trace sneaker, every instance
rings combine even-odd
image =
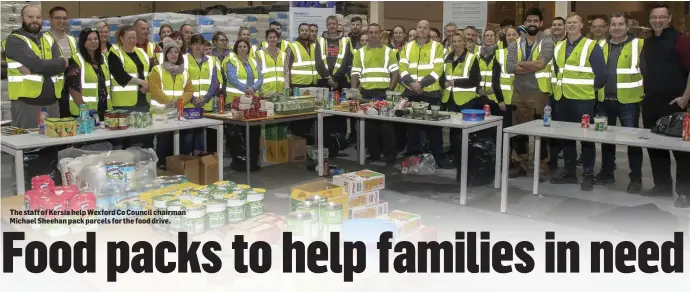
[[[634,177],[630,176],[630,181],[627,188],[627,192],[630,194],[639,194],[642,190],[642,182],[641,177]]]
[[[593,190],[594,182],[594,177],[591,173],[589,174],[584,174],[583,176],[583,180],[581,184],[581,191],[591,191]]]
[[[642,196],[655,197],[672,197],[673,195],[672,187],[669,185],[655,185],[653,188],[646,190],[641,193]]]
[[[550,182],[553,184],[577,184],[578,182],[577,176],[575,174],[571,174],[564,172],[563,172],[556,177],[551,179]]]
[[[595,184],[600,185],[612,184],[615,183],[615,178],[613,173],[611,172],[601,170],[593,179]]]
[[[690,208],[690,196],[686,195],[679,195],[678,199],[675,201],[674,206],[674,207],[679,208]]]

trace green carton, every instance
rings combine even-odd
[[[264,130],[265,134],[265,140],[269,140],[276,141],[287,139],[288,133],[288,131],[287,124],[277,124],[275,125],[266,125]]]

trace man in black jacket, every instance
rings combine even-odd
[[[641,69],[643,76],[645,96],[642,102],[642,115],[644,128],[650,129],[654,126],[659,118],[678,112],[685,111],[690,99],[690,37],[681,35],[678,31],[668,25],[672,22],[669,7],[663,4],[654,7],[650,14],[650,22],[654,35],[645,40],[641,60]],[[642,195],[651,196],[673,196],[673,181],[670,170],[670,158],[669,151],[664,150],[648,149],[655,185],[652,189],[645,191]],[[679,208],[690,208],[690,182],[687,178],[687,173],[690,169],[690,152],[673,151],[676,162],[676,191],[679,197],[674,205]]]

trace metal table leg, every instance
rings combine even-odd
[[[251,153],[250,148],[250,128],[249,123],[245,123],[246,136],[245,139],[246,155],[245,160],[246,158],[246,177],[247,185],[251,185],[251,178],[250,161],[250,157]]]
[[[224,131],[224,125],[222,124],[217,126],[216,125],[217,154],[218,164],[218,168],[219,180],[222,181],[224,180],[224,149],[223,145]]]
[[[175,130],[177,131],[174,131],[174,139],[173,137],[174,143],[174,155],[179,155],[180,153],[180,135],[179,130]]]
[[[540,161],[541,161],[540,157],[541,147],[541,137],[539,137],[535,136],[534,146],[535,150],[534,157],[534,167],[533,188],[533,195],[538,195],[539,181]]]
[[[502,139],[503,135],[502,131],[503,131],[502,121],[498,121],[496,128],[497,129],[496,140],[496,150],[495,167],[495,171],[494,186],[497,190],[501,185],[501,179],[500,175],[501,173],[501,153],[499,150],[504,142]],[[510,144],[509,140],[504,143]]]
[[[468,157],[469,137],[469,133],[468,129],[462,129],[462,136],[461,155],[462,159],[461,164],[461,171],[460,194],[460,204],[464,206],[467,204],[467,187]]]
[[[509,163],[510,163],[509,143],[504,143],[502,146],[502,168],[501,181],[502,179],[501,188],[501,203],[500,210],[503,214],[507,212],[508,188],[507,180],[508,180]],[[503,141],[509,141],[510,137],[510,133],[503,133]]]
[[[324,173],[324,167],[323,142],[323,114],[318,112],[317,117],[317,148],[318,146],[317,155],[318,175],[323,177]]]
[[[358,150],[359,156],[358,154],[360,166],[361,165],[365,165],[366,155],[365,134],[365,120],[364,118],[360,118],[358,122],[359,131],[358,140]]]
[[[23,150],[15,150],[14,154],[15,170],[16,185],[17,191],[17,195],[21,195],[25,194],[24,170],[23,159]]]

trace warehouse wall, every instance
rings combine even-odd
[[[157,12],[175,12],[181,10],[197,9],[215,5],[224,5],[228,7],[234,7],[249,6],[249,1],[215,1],[211,2],[207,1],[155,1],[127,2],[124,4],[121,2],[99,1],[51,1],[42,3],[43,17],[47,19],[49,10],[55,6],[62,6],[68,10],[70,17],[75,18],[106,17],[132,15]],[[253,1],[254,5],[260,5],[262,1]]]

